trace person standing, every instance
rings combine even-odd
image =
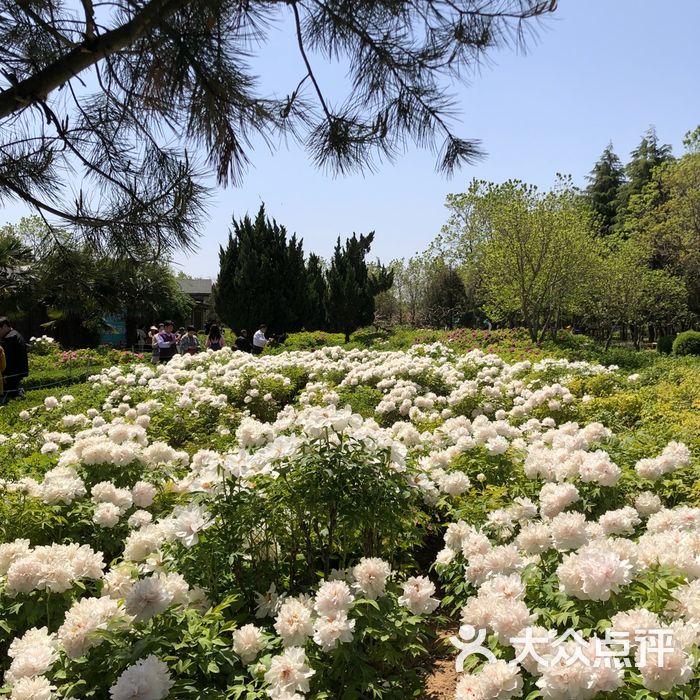
[[[252,353],[252,348],[251,343],[249,338],[247,330],[242,329],[239,334],[235,341],[235,345],[238,350],[243,352]]]
[[[253,337],[252,348],[252,353],[257,355],[262,353],[263,349],[269,344],[270,340],[266,337],[267,325],[262,323],[259,328],[255,333]]]
[[[201,348],[199,340],[195,332],[195,326],[189,325],[185,334],[180,338],[179,347],[180,354],[195,354],[200,352]]]
[[[159,350],[157,342],[157,336],[159,329],[154,325],[150,327],[148,336],[150,341],[151,347],[151,360],[153,364],[159,364]]]
[[[217,351],[224,347],[226,343],[220,328],[217,324],[212,324],[206,339],[206,348],[215,351]]]
[[[177,338],[173,331],[173,325],[172,321],[166,321],[164,324],[164,329],[157,334],[157,343],[159,351],[159,362],[162,364],[169,362],[176,353],[177,355]]]
[[[5,368],[3,374],[3,386],[4,390],[3,401],[7,401],[20,396],[24,393],[20,386],[22,380],[29,375],[28,357],[26,344],[22,336],[12,328],[10,321],[5,317],[0,317],[0,342],[5,358]]]
[[[143,353],[148,342],[148,337],[143,327],[139,326],[136,331],[137,339],[137,347],[139,353]]]

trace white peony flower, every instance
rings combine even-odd
[[[244,663],[249,664],[253,662],[264,645],[264,639],[261,629],[252,624],[247,624],[233,632],[233,647],[234,651],[241,659]]]
[[[275,629],[282,639],[285,646],[290,647],[303,646],[308,638],[313,635],[313,624],[311,618],[311,610],[309,606],[297,598],[288,598],[282,604],[279,609],[274,626]]]
[[[124,619],[116,600],[106,597],[99,598],[84,598],[74,603],[65,616],[64,621],[56,634],[69,658],[76,659],[82,656],[91,648],[99,645],[105,640],[96,632],[108,629],[109,625]]]
[[[317,619],[314,625],[314,629],[313,640],[325,651],[329,651],[337,647],[338,643],[347,643],[352,641],[355,624],[355,620],[349,620],[345,611],[338,611],[322,613]]]
[[[163,700],[168,697],[169,692],[174,683],[171,679],[167,665],[152,655],[151,655],[124,670],[110,690],[110,696],[112,700]]]
[[[415,615],[427,614],[432,613],[438,606],[440,602],[436,599],[431,597],[435,592],[435,586],[427,577],[423,576],[414,577],[410,578],[402,584],[403,594],[398,600],[399,604],[407,608]]]
[[[155,615],[164,612],[173,602],[173,593],[162,579],[156,576],[152,576],[135,582],[126,595],[125,606],[127,613],[133,616],[135,621],[147,620]]]
[[[294,698],[297,692],[305,693],[310,690],[310,679],[316,672],[307,666],[304,649],[300,647],[292,647],[287,649],[281,654],[272,658],[270,668],[265,674],[265,681],[269,684],[268,695],[274,699]]]
[[[185,547],[190,548],[198,543],[198,533],[212,526],[213,522],[209,516],[205,508],[201,506],[192,506],[188,508],[182,507],[176,507],[172,514],[173,522],[173,534]]]
[[[350,608],[354,599],[349,587],[344,581],[338,580],[333,580],[322,583],[317,592],[314,607],[319,615],[333,615],[339,612],[347,612]]]
[[[54,692],[57,686],[52,685],[49,680],[42,676],[30,678],[29,677],[20,679],[12,688],[10,700],[52,700],[57,697]]]
[[[362,593],[367,599],[375,599],[384,594],[387,580],[391,574],[391,569],[389,563],[379,558],[363,558],[353,569],[354,587]]]
[[[105,528],[112,528],[118,524],[121,514],[121,509],[117,506],[111,503],[100,503],[95,509],[92,519],[98,526]]]

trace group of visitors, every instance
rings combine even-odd
[[[203,349],[194,326],[182,327],[175,333],[173,321],[165,321],[158,326],[152,325],[148,334],[151,346],[153,364],[163,364],[168,362],[177,354],[198,354],[202,349],[216,351],[226,346],[225,338],[220,326],[213,322],[207,322],[205,328],[206,338]],[[242,329],[235,339],[231,349],[259,355],[263,350],[273,339],[266,337],[267,325],[263,323],[255,333],[251,343],[247,330]]]
[[[182,327],[175,333],[173,321],[165,321],[157,326],[152,325],[147,335],[143,329],[139,329],[139,345],[144,348],[150,340],[153,364],[166,363],[177,354],[196,354],[205,349],[217,351],[227,346],[220,326],[213,322],[208,322],[205,328],[206,338],[203,348],[194,326]],[[20,384],[29,374],[27,346],[21,334],[13,328],[7,317],[0,317],[0,403],[4,403],[25,393]],[[250,341],[247,330],[242,329],[235,339],[231,349],[259,355],[275,339],[267,337],[267,325],[262,323]]]
[[[13,328],[7,317],[0,317],[0,396],[3,404],[12,399],[23,395],[24,391],[20,385],[23,379],[27,377],[29,372],[27,346],[21,334]]]

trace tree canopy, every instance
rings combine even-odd
[[[8,225],[0,228],[0,249],[4,255],[0,273],[0,295],[4,310],[12,312],[15,317],[31,319],[34,333],[38,323],[50,324],[51,333],[68,344],[96,342],[99,331],[107,328],[106,317],[110,314],[125,315],[129,332],[132,336],[137,322],[150,323],[159,319],[170,318],[179,323],[187,319],[191,311],[192,300],[181,291],[167,261],[132,261],[98,254],[91,246],[75,241],[67,234],[56,231],[50,236],[43,221],[36,216],[24,218],[18,225]]]
[[[353,235],[345,241],[345,245],[341,247],[340,236],[337,241],[327,274],[327,310],[330,329],[345,333],[345,341],[349,342],[350,334],[359,327],[372,323],[375,317],[375,296],[391,288],[393,281],[393,275],[391,271],[379,265],[369,268],[366,262],[374,237],[374,231],[366,235]]]
[[[252,142],[259,137],[272,144],[288,136],[303,143],[315,164],[339,172],[374,167],[379,161],[396,158],[410,142],[438,152],[438,168],[447,173],[481,155],[478,141],[457,136],[450,125],[456,103],[445,91],[446,80],[466,78],[488,51],[524,42],[536,19],[555,10],[556,0],[266,0],[124,0],[79,2],[0,0],[0,199],[18,199],[107,250],[133,255],[194,246],[206,196],[202,175],[213,171],[219,184],[239,183],[251,156]],[[299,76],[283,95],[272,94],[254,70],[254,58],[274,26],[292,32],[298,49]],[[333,102],[315,70],[320,61],[347,64],[347,95]]]
[[[589,184],[586,191],[591,207],[598,218],[598,229],[601,235],[608,235],[613,232],[616,222],[620,196],[620,191],[625,182],[625,171],[619,158],[614,152],[611,142],[605,149],[588,177]]]
[[[227,244],[219,250],[220,268],[215,287],[214,296],[216,310],[222,320],[236,330],[257,328],[260,323],[266,323],[276,332],[299,330],[306,323],[308,303],[306,271],[302,242],[294,235],[288,239],[286,229],[267,217],[263,205],[254,219],[246,215],[240,220],[234,219]]]
[[[214,290],[215,307],[221,319],[235,330],[256,328],[265,322],[273,333],[331,328],[345,332],[347,336],[358,327],[374,321],[375,297],[393,286],[393,272],[378,263],[369,267],[366,262],[375,233],[350,237],[342,247],[339,236],[329,267],[325,268],[323,260],[314,253],[305,258],[302,241],[294,233],[289,239],[285,228],[267,217],[263,204],[254,220],[247,215],[239,220],[234,219],[227,245],[220,248],[220,268]]]

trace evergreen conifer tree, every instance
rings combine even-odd
[[[321,330],[326,328],[327,322],[327,311],[326,307],[327,289],[323,261],[317,254],[310,253],[306,267],[306,287],[307,301],[306,310],[307,314],[304,323],[306,330]]]
[[[428,318],[432,325],[452,329],[467,310],[467,297],[464,284],[457,270],[445,264],[441,261],[437,261],[426,289],[425,301]]]
[[[309,300],[307,288],[307,277],[303,245],[303,241],[294,234],[288,242],[286,250],[285,275],[279,282],[283,287],[283,291],[288,305],[289,316],[285,330],[296,332],[305,327],[309,312]]]
[[[624,169],[618,156],[614,153],[612,143],[609,143],[605,149],[588,177],[589,185],[586,191],[588,199],[592,208],[598,217],[598,229],[601,235],[607,235],[611,233],[615,224],[618,208],[621,188],[625,181]]]
[[[228,245],[220,250],[220,270],[217,278],[214,297],[216,310],[222,321],[236,330],[255,328],[264,321],[275,332],[290,330],[296,311],[291,307],[295,300],[289,298],[289,254],[285,229],[267,218],[263,204],[254,221],[246,215],[241,221],[233,220],[233,231],[229,235]],[[298,247],[303,260],[300,243],[293,237],[294,247]]]
[[[393,286],[393,272],[378,264],[368,271],[366,260],[375,233],[351,237],[342,248],[339,238],[331,265],[326,274],[321,257],[312,254],[305,260],[302,241],[294,234],[288,240],[285,228],[266,216],[263,205],[253,221],[247,215],[239,221],[234,219],[226,246],[219,249],[220,269],[214,288],[214,305],[221,320],[235,330],[252,329],[264,322],[275,333],[325,329],[328,325],[349,335],[357,327],[371,323],[374,318],[374,297]]]
[[[654,127],[650,127],[643,136],[638,147],[632,151],[630,161],[625,167],[627,180],[620,190],[618,207],[617,224],[622,225],[625,216],[632,196],[640,194],[647,183],[651,181],[654,168],[661,164],[673,158],[670,144],[660,144]]]
[[[557,0],[411,0],[303,1],[133,0],[126,2],[39,2],[0,0],[0,199],[19,201],[60,221],[82,237],[115,254],[146,250],[147,257],[193,246],[201,225],[207,190],[203,176],[214,175],[219,184],[239,183],[252,157],[253,143],[297,139],[308,151],[314,163],[339,173],[370,168],[380,160],[394,160],[411,143],[439,151],[437,167],[446,174],[481,157],[478,140],[462,137],[451,129],[456,100],[444,90],[447,84],[470,74],[487,53],[508,46],[522,46],[537,19],[556,10]],[[290,70],[281,84],[279,71],[271,70],[273,86],[253,70],[260,47],[283,32],[291,36],[297,51],[285,58]],[[338,60],[347,66],[347,80],[322,81],[323,63]],[[188,153],[195,149],[206,158],[207,172]],[[324,92],[326,82],[334,82],[332,96]]]
[[[365,260],[369,252],[374,236],[374,231],[365,236],[361,234],[358,238],[355,234],[345,242],[345,246],[341,247],[339,237],[327,276],[328,294],[328,311],[329,323],[332,330],[343,332],[345,336],[345,342],[349,342],[350,334],[359,327],[371,323],[374,319],[374,298],[376,294],[389,288],[393,282],[393,274],[384,269],[378,274],[370,275]]]

